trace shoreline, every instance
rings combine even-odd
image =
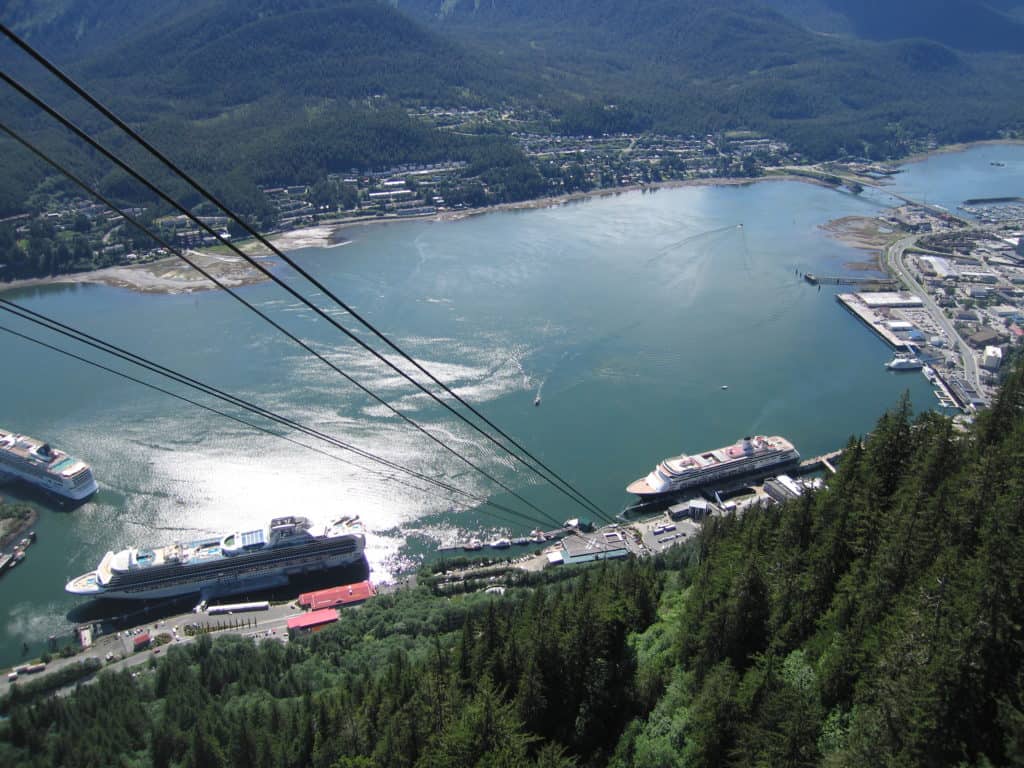
[[[361,217],[356,219],[325,222],[269,235],[267,239],[280,250],[287,252],[307,248],[336,248],[352,242],[341,233],[352,227],[389,225],[417,221],[454,222],[490,213],[549,208],[593,199],[653,190],[705,186],[743,186],[769,181],[796,181],[829,187],[820,180],[795,174],[772,174],[753,178],[714,178],[673,180],[648,184],[599,189],[454,211],[446,211],[424,216],[396,217]],[[0,284],[0,293],[54,285],[105,285],[142,293],[172,295],[217,290],[216,286],[174,255],[136,265],[119,265],[90,271],[18,280]],[[199,262],[227,286],[233,288],[259,284],[269,279],[232,252],[226,253],[221,245],[214,249],[187,249],[185,253]],[[235,243],[245,254],[273,265],[273,254],[252,238]]]
[[[28,506],[29,514],[18,523],[15,526],[12,530],[0,538],[0,551],[2,551],[21,538],[30,530],[34,527],[38,520],[39,514],[38,510],[32,506]]]
[[[416,221],[454,222],[490,213],[550,208],[594,199],[652,190],[710,186],[741,186],[776,181],[802,182],[830,188],[829,184],[810,176],[769,170],[766,175],[748,178],[706,178],[673,180],[569,193],[469,209],[444,211],[430,215],[405,217],[367,216],[345,220],[328,221],[268,235],[267,239],[276,247],[285,252],[309,248],[330,248],[344,246],[352,241],[342,234],[351,227],[383,225]],[[169,295],[214,290],[218,288],[173,255],[155,261],[137,265],[120,265],[92,271],[12,281],[0,284],[0,293],[22,289],[55,285],[100,284],[139,292]],[[261,283],[270,279],[233,253],[227,253],[219,246],[215,249],[187,250],[186,254],[197,260],[227,286],[233,288]],[[922,162],[932,156],[966,151],[974,147],[988,145],[1024,145],[1024,139],[991,139],[947,145],[895,161],[900,165]],[[248,255],[272,263],[273,254],[252,237],[238,242],[238,247]],[[836,240],[861,250],[870,250],[879,246],[864,244],[858,237],[832,230],[833,221],[822,226]]]
[[[944,145],[928,151],[914,153],[892,164],[905,165],[914,164],[926,161],[932,156],[963,152],[976,147],[1006,145],[1004,146],[1024,145],[1024,138],[1008,138],[1004,139],[988,139]]]

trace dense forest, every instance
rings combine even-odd
[[[422,766],[1009,765],[1024,760],[1024,599],[1024,369],[1017,365],[992,408],[964,432],[944,417],[928,411],[915,418],[905,398],[882,417],[867,440],[850,439],[840,470],[826,489],[787,504],[709,520],[699,540],[655,560],[601,564],[536,576],[503,595],[435,596],[426,584],[378,598],[317,635],[287,644],[203,637],[171,652],[139,677],[110,672],[66,698],[42,699],[18,690],[2,704],[10,717],[0,723],[0,762],[10,765],[303,766]]]

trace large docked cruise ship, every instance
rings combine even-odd
[[[696,455],[682,455],[664,460],[648,475],[631,483],[627,488],[627,492],[641,496],[655,496],[710,485],[725,479],[744,476],[798,462],[801,457],[790,441],[778,436],[747,437],[735,444]]]
[[[97,568],[70,581],[66,586],[66,591],[78,595],[135,599],[157,599],[200,593],[205,597],[221,596],[285,585],[291,576],[353,563],[363,556],[365,541],[363,526],[356,518],[344,518],[318,528],[306,517],[288,516],[272,519],[264,528],[234,532],[218,537],[177,543],[154,549],[129,548],[116,553],[108,551]]]
[[[37,439],[0,429],[0,475],[10,475],[65,498],[77,501],[86,499],[97,491],[98,487],[89,465]]]

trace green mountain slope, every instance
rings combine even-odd
[[[2,15],[127,118],[163,140],[208,179],[234,176],[247,184],[311,182],[332,170],[377,167],[413,160],[469,159],[468,137],[435,136],[403,115],[408,105],[538,107],[551,115],[549,130],[578,134],[650,130],[689,134],[748,128],[783,138],[812,159],[849,154],[891,158],[907,151],[909,139],[933,138],[942,143],[993,137],[999,130],[1024,128],[1024,73],[1019,55],[1003,52],[979,54],[946,45],[936,28],[960,30],[960,41],[994,33],[998,21],[1006,39],[1017,39],[1009,0],[969,18],[978,24],[958,24],[977,1],[960,0],[931,15],[919,13],[899,28],[915,39],[872,41],[855,37],[861,26],[874,24],[871,8],[833,0],[755,0],[638,0],[629,4],[616,0],[279,0],[170,2],[11,0]],[[14,213],[40,178],[35,167],[19,157],[0,191],[0,213]],[[823,35],[809,29],[798,13],[813,6],[846,24],[847,36]],[[383,121],[394,125],[397,145],[373,140],[371,133]],[[21,123],[53,146],[57,135],[37,119]],[[28,71],[9,46],[3,50],[4,65],[19,73]],[[14,98],[3,93],[0,104],[8,114],[27,114]],[[334,137],[331,124],[345,125],[358,140]],[[108,171],[88,160],[93,177]],[[127,193],[115,174],[106,183]],[[488,143],[510,145],[509,140],[492,136]]]
[[[895,3],[878,0],[767,0],[770,5],[789,17],[815,30],[848,34],[874,40],[891,40],[903,38],[924,38],[961,50],[986,52],[1001,51],[1024,52],[1024,24],[1016,13],[1022,5],[1014,0],[995,2],[980,0],[948,0],[939,3],[926,0],[905,0]]]
[[[397,6],[456,38],[501,50],[506,59],[543,62],[550,68],[568,69],[587,83],[590,102],[626,102],[655,129],[692,132],[749,127],[787,138],[812,157],[828,157],[844,152],[859,154],[898,154],[904,137],[933,135],[941,142],[980,138],[1002,128],[1018,128],[1024,118],[1015,95],[1024,85],[1017,56],[1003,54],[979,56],[954,50],[934,40],[918,39],[877,42],[819,34],[756,0],[725,0],[711,4],[687,0],[639,0],[633,4],[604,0],[498,0],[480,4],[467,0],[395,0]],[[588,125],[574,121],[580,129],[601,130],[600,121]],[[791,11],[798,3],[781,3]]]
[[[533,99],[547,87],[530,74],[516,71],[482,51],[470,51],[376,0],[260,0],[244,4],[215,0],[194,4],[108,4],[87,0],[79,4],[16,5],[10,10],[15,25],[87,87],[187,167],[243,205],[255,184],[310,183],[333,171],[387,167],[402,163],[476,158],[481,150],[501,140],[443,135],[408,117],[403,109],[410,104],[439,104],[470,107],[507,102],[527,92]],[[0,212],[16,212],[38,180],[38,169],[20,150],[10,149],[14,171],[6,179]],[[8,92],[0,97],[7,113],[22,116],[19,126],[54,149],[63,146],[62,135]],[[73,157],[79,169],[104,179],[104,188],[125,200],[145,200],[149,197],[90,156],[79,153]],[[4,64],[38,84],[31,68],[9,45],[4,51]],[[86,123],[117,143],[121,141],[99,121],[88,117]],[[50,86],[41,92],[68,106],[68,95]]]

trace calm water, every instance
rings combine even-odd
[[[350,245],[298,252],[301,262],[461,393],[611,513],[629,503],[623,487],[667,454],[716,447],[751,432],[788,435],[806,456],[832,449],[871,428],[878,415],[908,389],[919,408],[936,403],[923,376],[886,373],[887,347],[835,303],[829,290],[818,291],[799,280],[795,270],[835,274],[864,256],[825,236],[818,227],[839,216],[875,213],[876,203],[802,183],[774,182],[742,187],[704,187],[629,194],[549,209],[491,214],[451,223],[415,222],[350,230]],[[19,659],[22,646],[68,630],[67,611],[79,602],[62,591],[66,579],[94,567],[106,550],[261,524],[271,514],[360,514],[370,527],[368,556],[376,579],[388,578],[443,541],[528,531],[533,525],[413,487],[400,477],[370,473],[238,425],[0,333],[0,424],[44,438],[92,463],[102,490],[92,502],[71,513],[42,509],[38,541],[23,564],[0,580],[0,663]],[[40,289],[5,296],[365,448],[482,494],[494,492],[453,457],[418,435],[221,293],[155,297],[97,285]],[[514,469],[403,383],[269,285],[245,288],[244,295],[323,350],[336,362],[560,520],[581,512]],[[987,147],[916,164],[895,182],[902,192],[928,188],[929,200],[953,206],[965,197],[1021,191],[1024,147]],[[24,331],[27,326],[5,316],[0,324]]]

